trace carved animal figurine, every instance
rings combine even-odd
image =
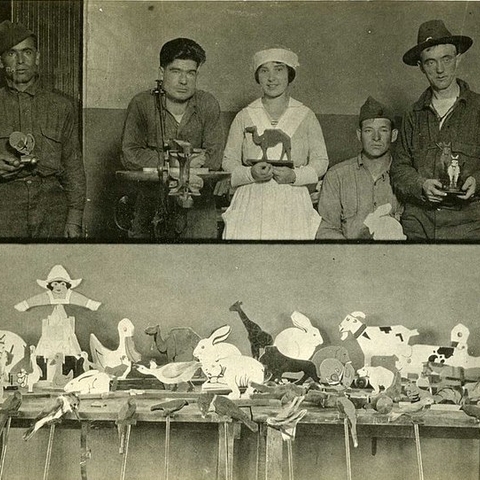
[[[7,360],[6,364],[5,373],[8,375],[13,367],[24,358],[26,345],[25,341],[19,336],[15,333],[3,330],[0,330],[0,342],[4,345],[7,356]]]
[[[240,350],[232,344],[223,341],[229,336],[231,329],[230,325],[226,325],[215,329],[208,338],[200,340],[193,352],[194,357],[200,361],[202,365],[208,366],[214,364],[217,360],[234,355],[241,355]],[[204,370],[205,375],[207,375]]]
[[[460,168],[458,160],[452,157],[451,163],[448,168],[447,171],[449,178],[450,181],[449,186],[450,189],[454,190],[457,188],[457,184],[460,174]]]
[[[257,391],[262,393],[266,393],[273,398],[280,399],[282,404],[283,405],[288,403],[296,397],[305,396],[307,392],[307,388],[294,384],[290,383],[269,385],[263,384],[259,384],[255,382],[250,382],[250,385]]]
[[[159,352],[163,354],[166,354],[168,363],[177,361],[186,362],[194,360],[193,352],[201,337],[189,327],[172,328],[164,340],[161,334],[160,325],[145,328],[145,333],[153,337],[154,344]]]
[[[90,346],[92,357],[94,361],[100,370],[105,371],[107,367],[111,369],[125,364],[127,367],[118,379],[125,379],[130,371],[132,362],[139,362],[142,356],[136,351],[133,339],[134,329],[133,323],[129,319],[125,318],[120,321],[118,325],[119,341],[119,345],[117,349],[113,351],[103,346],[102,344],[93,333],[90,336]]]
[[[165,417],[170,417],[176,412],[180,410],[187,405],[188,405],[188,401],[184,399],[175,399],[171,400],[167,400],[151,406],[150,409],[152,411],[162,411]]]
[[[365,217],[364,223],[367,227],[374,240],[404,240],[406,239],[400,222],[390,215],[392,206],[389,202],[376,208],[376,210]]]
[[[241,307],[242,303],[241,301],[236,301],[229,309],[230,311],[234,311],[238,312],[239,316],[245,327],[247,331],[252,353],[253,358],[258,359],[260,355],[260,349],[273,344],[273,337],[268,333],[262,330],[261,327],[254,322],[250,320]]]
[[[264,380],[264,365],[257,360],[251,357],[234,355],[229,357],[223,358],[210,365],[202,365],[202,368],[206,373],[209,378],[213,377],[217,378],[221,377],[222,381],[230,388],[231,392],[227,398],[236,399],[241,398],[240,391],[240,387],[247,387],[243,396],[249,398],[254,392],[254,388],[249,382],[262,383]]]
[[[245,133],[251,133],[252,135],[253,142],[261,148],[262,152],[262,161],[269,161],[267,151],[270,148],[280,144],[282,145],[282,150],[279,161],[280,163],[286,154],[288,163],[292,163],[291,154],[291,139],[282,129],[268,129],[264,130],[263,134],[259,136],[256,126],[245,127]]]
[[[303,372],[304,376],[294,383],[300,384],[304,383],[309,377],[315,382],[319,383],[319,379],[317,373],[315,365],[310,361],[293,358],[283,355],[276,346],[267,346],[264,353],[259,360],[266,368],[267,372],[272,373],[272,380],[280,382],[284,373],[288,372],[292,373]]]
[[[307,409],[299,410],[299,407],[305,398],[304,396],[297,396],[285,405],[283,407],[274,417],[268,417],[266,420],[267,425],[280,431],[282,436],[283,440],[294,440],[296,435],[296,427],[298,423],[307,413]]]
[[[50,364],[55,366],[55,372],[52,381],[52,386],[58,388],[64,388],[66,384],[70,382],[73,378],[73,370],[70,370],[67,376],[63,374],[63,367],[65,360],[63,353],[57,353],[51,361]]]
[[[64,391],[68,393],[89,394],[104,394],[110,392],[110,381],[112,378],[109,374],[95,370],[90,370],[85,372],[79,376],[69,381],[64,387]]]
[[[294,311],[291,316],[292,321],[296,328],[288,328],[279,333],[274,340],[274,344],[281,353],[289,357],[298,359],[309,360],[314,353],[317,346],[323,344],[323,339],[318,329],[313,327],[309,319],[298,311]]]
[[[358,440],[356,426],[357,422],[356,411],[354,404],[347,397],[341,396],[336,399],[336,405],[339,411],[347,417],[351,432],[352,439],[354,448],[358,447]]]
[[[79,408],[80,401],[77,395],[73,394],[62,394],[52,401],[48,403],[44,409],[39,414],[36,418],[33,425],[24,432],[23,439],[27,441],[42,427],[53,422],[61,419],[66,413],[73,412],[79,420],[77,409]]]
[[[209,412],[214,412],[221,417],[225,417],[233,420],[237,420],[243,423],[253,432],[258,432],[258,425],[250,419],[248,415],[242,410],[231,400],[225,397],[210,393],[202,393],[197,400],[197,404],[204,419]]]
[[[451,188],[453,178],[450,173],[449,169],[454,160],[458,167],[458,155],[453,155],[451,142],[439,142],[437,144],[438,148],[442,150],[440,157],[440,163],[442,167],[442,179],[441,177],[442,182],[446,188]]]
[[[418,331],[409,329],[401,325],[384,327],[372,326],[366,326],[362,321],[367,316],[362,312],[353,312],[345,317],[339,326],[342,341],[346,340],[350,332],[358,342],[361,349],[364,355],[364,364],[372,364],[371,360],[372,356],[390,356],[395,355],[408,357],[411,352],[412,346],[408,345],[410,337],[418,335]]]
[[[30,369],[28,373],[27,382],[27,387],[28,393],[33,393],[33,387],[40,379],[42,375],[42,372],[40,368],[37,363],[36,348],[33,344],[30,348]]]
[[[392,371],[380,366],[374,367],[366,365],[357,371],[358,375],[362,377],[368,378],[369,382],[373,389],[373,394],[376,395],[380,393],[380,388],[383,387],[385,391],[393,384],[395,375]]]
[[[455,348],[459,351],[468,349],[468,339],[470,335],[470,330],[464,324],[458,323],[451,331],[451,346]]]
[[[21,405],[22,401],[22,395],[17,389],[13,394],[8,396],[2,404],[0,410],[0,435],[2,434],[5,427],[8,419],[11,414],[18,411]]]
[[[154,375],[161,383],[174,386],[173,390],[177,389],[178,384],[183,383],[189,383],[189,390],[193,390],[194,387],[191,380],[197,371],[201,366],[199,362],[195,361],[189,362],[173,362],[159,367],[154,360],[150,360],[150,368],[139,364],[134,367],[141,373],[145,375]]]

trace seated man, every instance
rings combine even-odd
[[[163,167],[165,147],[174,149],[173,140],[177,139],[189,142],[194,149],[202,149],[202,153],[192,160],[191,167],[207,167],[211,170],[218,170],[221,165],[224,141],[224,136],[220,119],[220,108],[216,99],[209,93],[195,88],[199,69],[206,59],[205,52],[202,47],[192,40],[185,38],[177,38],[164,44],[160,52],[160,70],[162,93],[160,103],[150,90],[137,94],[131,101],[128,107],[122,138],[123,165],[130,170],[140,170],[146,167],[152,168]],[[168,228],[175,228],[177,233],[165,231],[165,236],[179,235],[183,233],[185,217],[177,207],[175,215],[172,211],[175,207],[171,197],[165,206],[165,196],[161,185],[143,185],[136,202],[133,224],[129,234],[130,238],[153,239],[153,223],[154,217]],[[206,236],[197,225],[197,238]],[[176,225],[172,225],[172,214],[177,217]],[[198,214],[196,219],[190,218],[190,221],[199,221]],[[214,229],[216,233],[216,216]]]
[[[390,145],[396,140],[398,132],[394,127],[394,116],[381,104],[370,96],[361,108],[357,136],[362,145],[362,151],[358,156],[335,165],[325,175],[320,194],[318,209],[322,219],[317,235],[317,239],[372,239],[385,239],[398,240],[404,238],[400,225],[394,217],[398,218],[402,210],[392,191],[390,183],[389,170],[391,162]]]

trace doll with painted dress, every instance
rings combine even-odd
[[[51,270],[46,280],[37,280],[38,285],[47,291],[31,297],[15,305],[16,309],[23,312],[33,307],[49,305],[55,306],[51,315],[42,321],[42,334],[36,349],[36,355],[45,359],[48,371],[52,372],[52,368],[48,367],[50,360],[60,353],[67,357],[80,358],[81,350],[75,331],[75,318],[67,315],[63,305],[69,304],[81,306],[93,311],[98,309],[101,303],[88,298],[74,290],[80,283],[82,279],[72,279],[63,266],[55,265]]]
[[[225,223],[224,238],[248,240],[313,240],[321,220],[312,203],[307,185],[315,185],[326,172],[328,165],[328,156],[321,127],[313,111],[298,101],[290,97],[289,88],[296,75],[299,64],[297,54],[284,48],[270,48],[256,53],[253,58],[254,77],[262,90],[262,96],[239,112],[231,125],[222,163],[223,169],[231,173],[231,184],[236,190],[230,206],[223,216]]]

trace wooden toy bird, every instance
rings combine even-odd
[[[106,371],[107,368],[112,369],[116,367],[126,365],[127,367],[119,377],[121,379],[125,379],[130,371],[132,363],[141,361],[141,356],[136,349],[133,341],[134,325],[129,319],[125,318],[118,323],[119,345],[116,350],[110,350],[103,345],[93,333],[90,336],[90,346],[92,357],[99,370]]]
[[[356,428],[356,422],[357,424],[356,416],[356,412],[354,404],[347,398],[343,396],[339,396],[336,401],[336,405],[339,411],[345,415],[348,419],[351,433],[353,444],[355,448],[358,447],[358,440]]]
[[[70,382],[73,378],[74,373],[72,369],[67,375],[63,375],[63,365],[65,361],[65,357],[63,353],[57,353],[51,361],[50,364],[55,366],[55,372],[52,381],[52,386],[58,388],[64,388],[66,384]]]
[[[116,423],[118,432],[119,440],[119,453],[124,455],[125,449],[125,443],[127,432],[127,427],[132,424],[133,417],[136,415],[137,405],[135,399],[129,398],[121,407],[119,411],[118,416]]]
[[[255,382],[250,382],[250,385],[260,392],[269,394],[274,398],[281,400],[282,405],[289,402],[295,398],[307,394],[307,388],[302,386],[297,385],[289,382],[284,384],[274,385],[259,384]]]
[[[404,405],[400,405],[398,410],[390,412],[388,419],[388,422],[392,422],[397,420],[401,416],[406,414],[407,415],[415,413],[419,413],[426,409],[428,409],[431,405],[435,403],[434,398],[430,395],[431,396],[426,396],[420,399],[419,401]]]
[[[471,404],[465,404],[460,407],[460,409],[466,414],[475,418],[480,421],[480,406],[475,405]]]
[[[296,433],[296,427],[298,423],[307,413],[307,409],[299,410],[299,407],[305,398],[305,396],[297,396],[285,405],[278,413],[275,417],[269,417],[266,421],[267,425],[280,431],[282,436],[283,440],[294,440]]]
[[[36,347],[32,345],[30,347],[30,368],[27,379],[27,384],[28,392],[32,394],[34,384],[38,382],[41,378],[42,374],[41,368],[37,365]]]
[[[39,414],[36,418],[34,424],[24,432],[23,437],[25,441],[29,440],[40,428],[53,422],[58,421],[67,413],[73,412],[79,420],[78,411],[80,401],[77,395],[70,393],[60,395],[46,406]]]
[[[152,411],[163,411],[165,417],[170,417],[174,413],[180,410],[185,406],[188,405],[188,401],[184,399],[175,399],[169,400],[151,406],[150,409]]]
[[[217,415],[242,422],[253,432],[258,432],[258,425],[250,419],[246,413],[242,410],[231,400],[223,396],[214,395],[211,391],[210,393],[201,394],[197,400],[197,404],[204,419],[209,412],[215,412]]]
[[[173,362],[159,367],[154,360],[150,360],[150,368],[139,364],[134,367],[141,373],[145,375],[154,375],[161,383],[165,384],[174,385],[173,391],[177,388],[180,383],[189,383],[189,391],[194,389],[194,387],[191,381],[197,370],[202,366],[198,361],[186,362]]]
[[[8,396],[1,406],[0,411],[0,435],[1,435],[10,415],[14,412],[18,411],[22,403],[22,397],[21,393],[17,390],[12,395]]]

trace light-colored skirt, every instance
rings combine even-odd
[[[314,240],[321,218],[312,205],[307,187],[279,184],[273,180],[263,183],[253,183],[239,187],[234,194],[231,204],[227,211],[222,215],[225,223],[223,238],[229,240]]]

